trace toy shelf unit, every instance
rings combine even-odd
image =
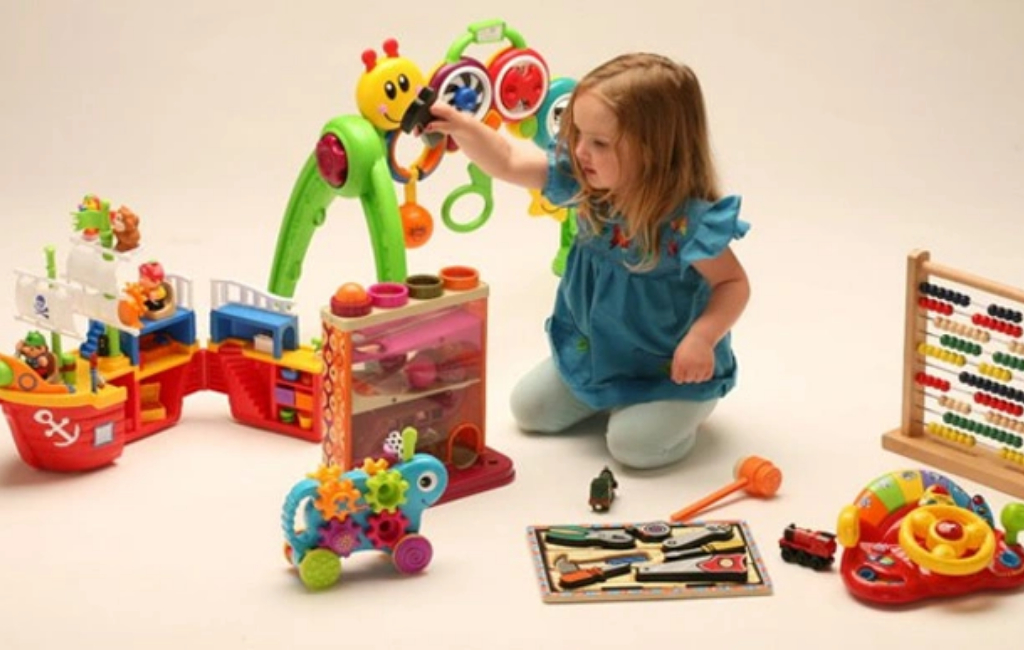
[[[929,252],[918,250],[908,255],[903,377],[902,418],[900,426],[882,436],[883,448],[1024,499],[1024,319],[1024,291],[931,261]]]
[[[322,441],[323,433],[319,412],[322,402],[322,363],[312,347],[298,345],[298,317],[288,312],[294,307],[291,301],[234,281],[216,280],[211,283],[212,308],[210,316],[211,341],[207,351],[207,382],[209,389],[227,394],[233,417],[242,423],[315,442]]]
[[[324,379],[323,390],[324,461],[349,470],[378,455],[388,434],[411,426],[419,431],[416,452],[433,455],[444,463],[451,479],[442,500],[450,500],[511,483],[515,472],[509,458],[486,446],[485,431],[487,316],[488,287],[467,267],[447,267],[439,276],[425,275],[410,276],[404,285],[390,282],[372,285],[364,294],[358,285],[346,284],[332,298],[331,307],[322,310]]]
[[[101,336],[99,370],[104,380],[111,385],[124,387],[127,392],[126,444],[176,425],[181,417],[184,397],[202,389],[203,360],[196,337],[196,316],[192,306],[192,283],[184,277],[167,274],[167,280],[176,296],[174,305],[156,319],[143,318],[137,334],[118,331],[123,356],[109,357],[108,345]]]

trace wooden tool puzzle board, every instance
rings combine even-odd
[[[678,524],[656,521],[633,524],[528,526],[528,539],[543,600],[550,603],[664,599],[681,599],[768,595],[772,594],[772,585],[761,555],[746,523],[742,521],[707,521]],[[566,587],[561,583],[568,578],[584,584]],[[719,580],[714,577],[716,571],[727,579]],[[666,575],[658,575],[664,571],[672,571]]]

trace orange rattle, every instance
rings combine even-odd
[[[739,461],[734,470],[734,474],[737,480],[715,492],[671,515],[671,521],[676,522],[684,522],[705,508],[739,489],[744,489],[749,495],[766,498],[774,495],[779,489],[782,479],[782,473],[774,464],[766,459],[756,456],[748,456]]]

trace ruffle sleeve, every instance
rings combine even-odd
[[[580,191],[580,186],[573,174],[572,165],[567,153],[558,151],[557,141],[550,144],[547,148],[548,170],[547,179],[541,193],[548,201],[557,206],[564,206],[571,203],[573,198]]]
[[[678,254],[680,262],[684,268],[704,259],[713,259],[723,252],[733,240],[743,238],[750,228],[750,224],[740,219],[741,196],[730,195],[712,203],[701,201],[694,201],[687,209],[687,219],[686,234],[683,238]]]

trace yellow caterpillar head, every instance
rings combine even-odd
[[[417,65],[407,58],[400,56],[398,52],[398,42],[394,39],[387,39],[383,45],[385,57],[379,60],[377,54],[372,48],[364,51],[361,57],[366,69],[357,82],[356,101],[360,113],[376,127],[383,131],[391,131],[399,128],[404,114],[425,84],[424,75]]]

